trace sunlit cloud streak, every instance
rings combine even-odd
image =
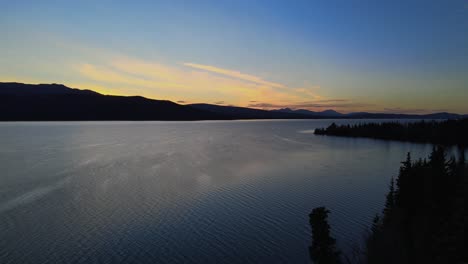
[[[141,95],[157,99],[179,100],[180,94],[184,94],[186,101],[195,102],[221,102],[225,105],[231,104],[241,106],[247,106],[251,101],[275,104],[297,103],[305,99],[314,99],[323,98],[314,92],[319,86],[307,88],[293,88],[286,85],[267,81],[256,76],[211,66],[207,66],[195,64],[184,64],[182,68],[175,65],[170,65],[123,56],[113,56],[102,62],[92,63],[85,62],[74,64],[74,70],[87,80],[98,82],[103,86],[110,85],[127,87]]]
[[[236,71],[220,68],[214,66],[197,64],[195,63],[183,63],[185,66],[214,73],[242,80],[252,82],[258,84],[267,86],[272,87],[284,88],[285,86],[282,84],[266,81],[259,77],[247,74],[246,74]]]

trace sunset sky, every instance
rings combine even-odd
[[[333,109],[343,112],[366,111],[380,112],[421,113],[445,111],[468,114],[468,0],[400,1],[254,1],[248,0],[226,1],[48,1],[1,0],[0,28],[0,82],[12,81],[31,83],[62,83],[71,87],[95,90],[104,94],[139,95],[156,99],[166,99],[181,103],[211,103],[271,109],[285,107],[315,110]]]

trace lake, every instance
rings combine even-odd
[[[326,206],[331,212],[329,221],[340,248],[346,251],[361,242],[375,214],[381,211],[391,176],[397,176],[400,163],[410,150],[415,158],[428,156],[432,145],[357,138],[345,138],[313,135],[313,129],[334,123],[351,124],[367,120],[260,120],[255,121],[146,122],[22,122],[0,123],[0,263],[278,263],[309,263],[308,248],[311,234],[307,216],[314,207]]]

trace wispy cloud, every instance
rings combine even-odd
[[[301,87],[292,86],[287,84],[269,80],[254,74],[212,65],[207,65],[191,62],[175,64],[149,59],[141,59],[116,52],[89,48],[84,49],[74,48],[82,55],[75,57],[74,63],[70,64],[74,74],[78,73],[80,80],[70,83],[80,88],[94,89],[107,94],[134,95],[140,95],[151,98],[172,100],[180,103],[197,102],[212,102],[225,105],[247,106],[261,108],[275,108],[284,107],[313,109],[332,108],[343,109],[354,108],[358,109],[369,104],[363,104],[349,101],[344,99],[328,98],[319,94],[326,89],[316,85],[309,85]],[[184,100],[180,99],[183,94]]]
[[[262,78],[252,75],[247,74],[232,70],[225,69],[213,66],[193,63],[183,63],[183,65],[189,67],[210,72],[238,79],[245,81],[251,82],[253,83],[267,86],[272,87],[284,88],[286,86],[285,85],[264,80]]]
[[[339,103],[348,102],[351,100],[345,99],[324,99],[320,100],[316,100],[315,102],[320,103]]]
[[[88,62],[76,63],[73,68],[88,82],[97,82],[98,86],[127,87],[127,91],[132,91],[136,94],[159,99],[179,100],[181,93],[189,100],[193,102],[205,102],[210,101],[215,102],[224,101],[224,104],[233,104],[241,106],[245,106],[252,102],[285,103],[294,103],[306,99],[316,99],[321,98],[315,91],[319,86],[307,88],[293,88],[286,85],[267,81],[256,76],[235,71],[222,69],[217,67],[195,64],[183,64],[187,67],[181,67],[128,57],[129,56],[115,55],[93,63]]]
[[[107,62],[98,65],[87,63],[79,64],[76,68],[81,75],[89,79],[106,84],[133,87],[137,94],[160,99],[179,100],[181,93],[192,102],[211,102],[215,104],[245,106],[264,109],[286,108],[315,110],[336,109],[342,111],[356,111],[375,106],[372,104],[357,102],[341,98],[325,98],[316,93],[322,88],[318,86],[295,88],[282,84],[270,82],[253,75],[241,73],[237,71],[227,70],[217,67],[188,63],[184,63],[190,70],[169,65],[122,56],[111,57]],[[186,103],[185,100],[178,103]]]

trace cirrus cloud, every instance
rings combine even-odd
[[[181,94],[191,102],[218,102],[222,101],[226,104],[245,106],[252,101],[257,101],[277,104],[284,103],[296,103],[305,99],[313,99],[322,98],[315,93],[319,86],[307,88],[295,88],[282,84],[268,81],[251,74],[242,73],[238,71],[228,70],[218,67],[189,63],[181,65],[171,65],[119,55],[110,57],[95,63],[85,62],[74,64],[74,68],[88,83],[95,82],[101,87],[106,86],[117,87],[121,90],[126,90],[133,93],[127,95],[140,95],[157,99],[179,100]]]
[[[184,66],[190,67],[196,69],[202,70],[218,74],[246,81],[261,85],[272,87],[284,88],[285,86],[282,84],[266,81],[259,77],[253,75],[247,74],[242,73],[237,71],[225,69],[213,66],[208,65],[204,65],[193,63],[183,63]]]

